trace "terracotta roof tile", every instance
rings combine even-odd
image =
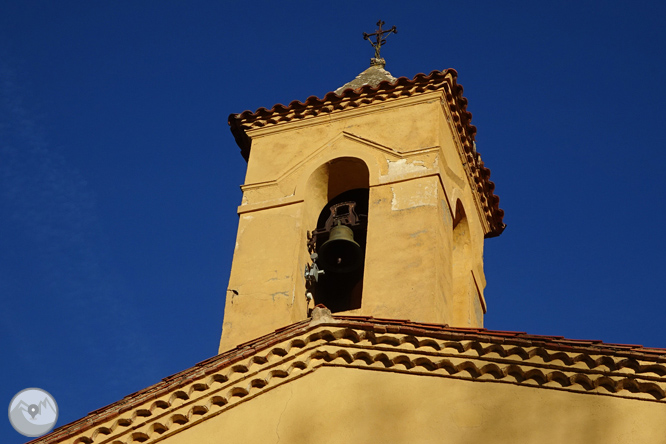
[[[332,327],[385,334],[389,331],[410,335],[417,331],[421,336],[466,342],[465,347],[474,347],[480,355],[495,351],[497,345],[483,346],[487,343],[492,344],[502,343],[502,347],[514,345],[521,347],[539,347],[544,351],[536,352],[546,360],[541,366],[545,368],[561,369],[561,364],[547,361],[564,361],[564,365],[571,365],[582,359],[593,359],[585,356],[607,355],[594,361],[598,365],[605,366],[607,357],[626,357],[632,361],[611,361],[609,365],[641,368],[642,379],[649,382],[663,377],[666,373],[666,348],[645,348],[639,345],[625,344],[606,344],[597,340],[574,340],[556,336],[532,335],[522,332],[500,331],[483,329],[446,327],[442,325],[364,317],[332,316]],[[318,329],[327,328],[327,322],[311,325],[308,319],[283,328],[221,354],[204,360],[190,368],[164,378],[156,384],[129,395],[117,402],[93,411],[84,418],[56,429],[48,435],[32,440],[38,442],[56,442],[105,422],[146,402],[163,396],[205,375],[219,371],[260,351],[268,349],[277,343],[313,331],[313,340],[323,337],[315,334]],[[578,352],[578,357],[554,355],[547,350]],[[505,360],[514,354],[513,350],[501,348]],[[640,365],[632,359],[651,362]],[[657,399],[664,398],[658,389]],[[655,373],[660,376],[651,376],[645,372]],[[578,369],[584,373],[592,370]]]
[[[467,172],[476,187],[475,191],[478,195],[490,227],[487,237],[493,237],[501,234],[505,227],[503,221],[504,211],[499,208],[499,197],[494,194],[495,185],[490,179],[490,170],[485,167],[475,143],[476,127],[471,124],[472,115],[467,109],[467,100],[463,95],[463,87],[457,83],[457,73],[453,68],[442,71],[432,71],[429,75],[418,74],[413,78],[401,77],[392,81],[382,81],[377,86],[366,85],[357,89],[347,89],[338,94],[329,91],[322,99],[311,95],[305,102],[293,101],[288,105],[276,104],[270,109],[260,108],[253,112],[248,110],[238,114],[231,114],[228,119],[232,132],[244,158],[249,159],[251,147],[251,139],[246,132],[250,130],[297,120],[301,120],[351,109],[378,101],[397,99],[428,91],[443,91],[453,120],[452,124],[458,134],[463,150],[463,163],[469,167]]]

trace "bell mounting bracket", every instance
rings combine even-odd
[[[353,201],[348,201],[333,205],[329,208],[331,213],[325,223],[323,228],[316,229],[311,234],[308,230],[308,249],[310,253],[314,253],[317,240],[317,236],[325,233],[328,234],[335,225],[346,225],[352,227],[360,225],[360,219],[355,209],[357,203]]]

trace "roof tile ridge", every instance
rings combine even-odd
[[[271,340],[281,337],[284,341],[295,334],[300,334],[327,325],[336,324],[340,327],[362,327],[382,326],[415,328],[435,336],[445,336],[454,340],[484,341],[499,335],[508,346],[515,341],[522,343],[529,342],[528,346],[545,348],[553,350],[578,351],[589,354],[611,352],[615,356],[666,362],[666,349],[654,349],[635,344],[606,344],[599,340],[567,339],[562,336],[531,335],[521,332],[498,330],[488,330],[484,328],[450,327],[443,325],[392,319],[374,318],[370,316],[357,316],[331,315],[330,311],[324,307],[316,307],[312,317],[289,325],[223,353],[204,360],[190,368],[165,378],[158,383],[129,395],[116,402],[95,410],[78,420],[57,428],[49,435],[48,442],[61,436],[69,436],[80,431],[89,429],[112,416],[121,414],[145,402],[163,395],[164,391],[183,385],[184,381],[207,375],[207,370],[214,370],[221,366],[225,366],[270,346]],[[381,333],[401,333],[405,330],[386,329]],[[645,356],[644,351],[660,353],[660,356]],[[626,380],[632,380],[640,376],[628,376]],[[32,441],[39,441],[41,437]]]
[[[165,392],[187,384],[187,382],[215,371],[219,368],[234,363],[247,357],[247,352],[253,353],[261,349],[270,347],[270,343],[267,339],[277,336],[276,332],[283,336],[287,336],[289,332],[307,331],[310,327],[308,319],[290,325],[249,342],[241,344],[225,352],[208,358],[195,364],[188,368],[163,378],[158,382],[138,391],[128,394],[119,400],[90,412],[82,418],[56,428],[52,433],[65,433],[65,429],[72,431],[90,428],[109,415],[113,415],[124,412],[151,399],[158,397]]]
[[[474,144],[477,129],[472,123],[472,113],[467,110],[468,100],[463,96],[464,88],[457,82],[458,72],[452,68],[447,68],[441,71],[435,69],[428,74],[420,73],[411,78],[403,76],[393,79],[382,80],[375,86],[367,84],[355,89],[348,88],[338,93],[332,91],[327,93],[321,98],[310,96],[303,102],[295,100],[286,105],[277,103],[270,110],[262,106],[253,112],[249,110],[229,115],[228,122],[244,158],[248,161],[251,143],[245,131],[251,129],[309,117],[345,108],[344,103],[354,102],[360,99],[361,103],[355,105],[421,92],[428,90],[445,89],[446,99],[456,120],[455,126],[462,139],[463,151],[470,168],[470,173],[481,196],[481,205],[490,225],[487,237],[499,236],[506,226],[503,222],[504,211],[499,208],[500,201],[498,196],[494,194],[495,185],[490,179],[491,172],[484,164]],[[391,92],[403,90],[396,96]]]
[[[426,331],[442,331],[465,334],[472,333],[476,336],[500,337],[507,341],[518,340],[522,343],[528,341],[537,346],[552,347],[552,345],[566,346],[589,350],[607,349],[617,352],[630,352],[639,353],[648,352],[652,354],[662,354],[666,356],[666,348],[645,347],[638,344],[626,344],[606,343],[599,339],[583,339],[567,338],[563,336],[529,334],[522,331],[492,330],[484,328],[457,327],[406,320],[379,318],[368,316],[333,315],[333,318],[350,324],[357,323],[387,324],[392,325],[398,324],[411,327],[416,327]]]
[[[349,87],[339,93],[331,92],[326,95],[332,94],[339,98],[345,98],[355,93],[358,95],[365,93],[372,93],[384,90],[390,86],[396,86],[398,85],[403,86],[407,83],[408,84],[413,83],[417,76],[423,76],[425,75],[420,73],[411,79],[405,76],[401,76],[393,79],[386,79],[381,81],[375,86],[368,84],[355,88]],[[440,71],[432,71],[434,73]]]
[[[484,166],[480,153],[477,152],[474,143],[477,130],[475,125],[471,124],[472,118],[472,113],[467,110],[468,100],[463,94],[464,90],[463,86],[457,83],[458,74],[454,69],[450,68],[443,72],[451,76],[450,91],[447,95],[447,100],[450,105],[455,103],[457,111],[460,115],[460,122],[461,128],[465,128],[465,134],[468,140],[467,143],[463,143],[464,150],[468,156],[473,170],[477,169],[482,183],[476,185],[480,187],[479,191],[486,196],[487,201],[484,206],[488,208],[493,221],[487,237],[494,237],[499,235],[504,229],[506,225],[503,223],[504,211],[499,208],[499,197],[494,194],[495,185],[490,179],[490,170]]]
[[[303,102],[296,100],[292,101],[286,106],[280,103],[276,104],[270,109],[261,107],[254,111],[246,110],[240,113],[230,114],[229,119],[245,119],[253,117],[259,117],[260,114],[269,114],[275,112],[288,111],[296,107],[305,107],[317,103],[322,104],[326,102],[348,97],[358,91],[369,92],[376,92],[384,89],[389,86],[394,85],[414,84],[418,81],[423,81],[428,82],[433,79],[438,77],[445,78],[447,74],[452,74],[453,78],[457,78],[457,72],[452,68],[448,68],[443,71],[433,70],[427,75],[423,73],[418,73],[411,79],[405,76],[398,77],[393,80],[386,79],[378,83],[377,86],[368,85],[364,85],[359,88],[348,88],[337,94],[332,91],[327,93],[321,98],[314,95],[310,96]]]

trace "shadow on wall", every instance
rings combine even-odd
[[[308,191],[315,196],[309,196],[310,206],[318,205],[316,223],[309,242],[310,252],[318,255],[318,265],[324,272],[312,286],[315,304],[323,304],[334,313],[361,308],[364,268],[364,258],[367,236],[369,185],[369,172],[364,162],[354,158],[339,158],[323,165],[314,172],[308,182]],[[313,214],[312,210],[305,213]]]

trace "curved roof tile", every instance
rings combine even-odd
[[[611,344],[595,340],[576,340],[555,336],[530,335],[523,332],[489,330],[482,328],[457,328],[444,325],[360,316],[333,316],[325,307],[319,306],[313,312],[313,317],[282,328],[199,363],[188,369],[165,378],[161,382],[129,395],[117,402],[89,413],[86,417],[60,427],[49,434],[32,440],[32,444],[76,443],[109,442],[156,442],[205,417],[210,410],[214,413],[233,407],[246,395],[254,396],[282,381],[301,376],[302,370],[317,360],[328,362],[340,356],[347,358],[347,363],[377,371],[401,365],[401,371],[417,370],[421,376],[429,374],[471,380],[482,379],[484,374],[492,374],[492,379],[484,378],[484,382],[505,382],[532,387],[629,398],[650,402],[666,403],[666,348],[644,348],[639,345]],[[325,346],[334,347],[335,353],[327,353]],[[385,363],[382,367],[370,366],[377,361]]]
[[[484,166],[475,144],[476,127],[471,124],[472,115],[467,109],[467,100],[463,95],[463,87],[457,83],[457,72],[450,68],[443,71],[433,71],[428,75],[420,73],[413,78],[401,77],[392,81],[384,80],[375,86],[365,85],[356,89],[349,88],[338,93],[329,92],[321,99],[315,96],[308,97],[305,102],[293,101],[288,105],[277,104],[270,109],[260,108],[253,112],[248,110],[238,114],[231,114],[228,119],[232,132],[244,158],[249,159],[252,142],[246,131],[291,121],[300,120],[354,108],[375,102],[411,96],[422,92],[440,90],[445,91],[445,97],[453,119],[452,124],[459,136],[463,148],[464,163],[469,166],[468,174],[475,185],[478,196],[489,225],[489,231],[485,237],[493,237],[501,234],[505,227],[503,221],[504,211],[499,208],[499,197],[494,194],[495,185],[490,179],[490,170]]]

